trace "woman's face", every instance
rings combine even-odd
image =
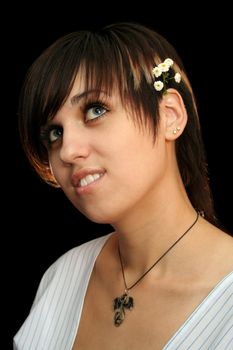
[[[113,95],[107,96],[103,90],[100,95],[100,99],[96,101],[94,90],[84,91],[82,80],[78,75],[71,92],[65,103],[46,127],[49,141],[48,149],[51,168],[57,181],[66,195],[76,208],[89,218],[96,222],[114,224],[135,212],[136,213],[147,209],[158,192],[166,170],[166,144],[161,125],[159,129],[155,144],[153,140],[153,133],[145,129],[137,127],[122,104],[118,93],[113,91]]]

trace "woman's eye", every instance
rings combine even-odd
[[[90,106],[87,108],[86,117],[86,121],[93,120],[98,118],[102,116],[106,113],[107,109],[100,105],[96,105],[98,104]]]
[[[52,143],[56,141],[60,138],[61,138],[62,134],[63,134],[63,130],[61,128],[53,127],[53,129],[52,127],[48,133],[48,137],[49,143]]]

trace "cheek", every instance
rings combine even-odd
[[[65,179],[67,175],[67,169],[61,166],[61,162],[59,162],[57,157],[53,155],[49,155],[49,160],[50,170],[56,180],[58,184],[62,187],[64,186]]]
[[[128,139],[124,144],[119,145],[121,151],[112,153],[119,155],[112,158],[113,166],[112,170],[114,175],[116,175],[116,181],[119,181],[119,187],[121,183],[124,187],[124,191],[129,193],[140,193],[159,182],[166,170],[167,162],[165,143],[161,142],[157,142],[154,146],[150,139],[145,137],[140,137]]]
[[[130,139],[130,137],[123,139],[124,142],[119,143],[118,153],[116,149],[114,154],[118,154],[118,162],[122,164],[123,170],[129,171],[133,172],[132,176],[136,176],[141,175],[149,176],[148,172],[163,167],[166,155],[166,151],[165,144],[162,140],[157,140],[154,145],[151,135],[143,135],[133,135]],[[119,153],[119,149],[121,150]]]

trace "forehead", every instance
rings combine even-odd
[[[93,77],[87,79],[86,73],[86,69],[80,69],[76,75],[70,92],[67,97],[67,101],[70,101],[71,104],[76,104],[83,100],[90,98],[88,97],[97,98],[107,98],[105,99],[111,98],[120,99],[119,88],[115,79],[110,87],[109,83],[108,85],[104,80],[99,81]]]

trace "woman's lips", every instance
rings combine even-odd
[[[73,188],[74,186],[77,190],[86,188],[84,187],[89,187],[89,186],[97,181],[104,175],[105,171],[104,169],[100,168],[85,168],[81,169],[72,175],[71,181]]]

